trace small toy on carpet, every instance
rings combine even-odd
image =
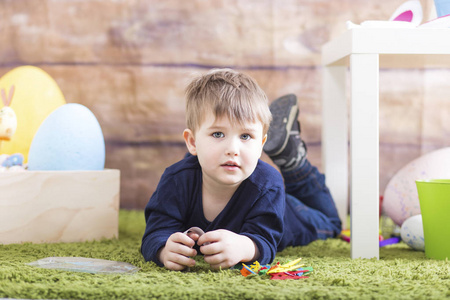
[[[256,260],[252,265],[248,266],[243,263],[242,264],[241,274],[245,277],[251,274],[264,275],[269,275],[271,280],[277,280],[298,279],[309,278],[309,276],[304,276],[309,274],[314,271],[312,267],[304,267],[304,264],[300,264],[301,258],[295,260],[282,265],[278,261],[275,266],[266,265],[262,265]]]
[[[401,238],[397,236],[392,235],[391,237],[385,239],[381,233],[379,236],[379,247],[383,247],[389,245],[395,244],[400,242],[401,240]],[[350,242],[351,238],[350,239],[351,233],[350,235],[350,230],[346,229],[348,230],[342,230],[340,235],[339,236],[341,239],[347,242]]]

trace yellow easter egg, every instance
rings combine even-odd
[[[64,96],[54,79],[41,69],[33,66],[21,66],[10,71],[0,78],[0,89],[4,89],[5,94],[9,96],[10,87],[14,86],[14,92],[11,101],[10,106],[15,112],[17,119],[17,129],[9,141],[3,141],[0,150],[0,154],[7,154],[22,153],[24,156],[24,162],[27,162],[29,149],[34,136],[41,124],[48,115],[57,108],[66,103]],[[0,101],[0,109],[4,106],[3,101]]]

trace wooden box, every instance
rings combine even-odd
[[[107,169],[102,171],[40,171],[4,172],[0,173],[0,244],[5,244],[29,242],[36,243],[72,242],[78,242],[118,237],[118,225],[120,178],[120,171]]]

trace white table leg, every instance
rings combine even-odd
[[[326,176],[326,181],[334,200],[344,229],[346,227],[348,206],[348,118],[346,92],[346,78],[347,66],[324,66],[323,72],[322,95],[323,102],[322,113],[323,126],[322,129],[322,157],[323,169]]]
[[[351,54],[350,59],[351,89],[351,210],[351,258],[379,258],[379,243],[378,239],[379,233],[379,58],[378,54]]]

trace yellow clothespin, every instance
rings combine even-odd
[[[250,269],[256,273],[258,272],[261,267],[259,262],[257,261],[255,261],[251,266],[250,264]]]
[[[276,267],[269,270],[267,273],[268,274],[283,272],[292,271],[290,270],[295,270],[305,265],[303,264],[299,264],[302,258],[300,258],[282,265]]]

